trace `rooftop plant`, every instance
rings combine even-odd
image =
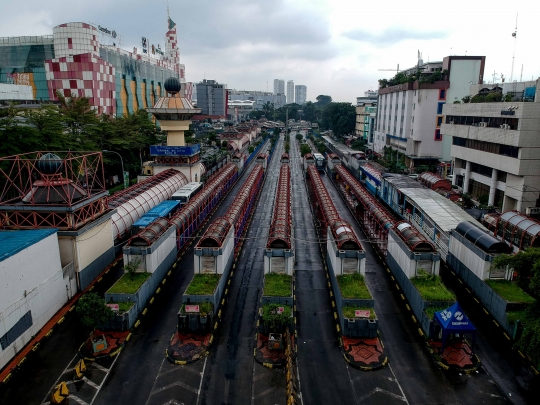
[[[422,297],[427,301],[455,301],[456,299],[454,294],[445,287],[441,280],[439,276],[420,272],[418,276],[411,278],[411,281],[416,288],[419,292]]]
[[[273,304],[269,304],[263,305],[263,309],[262,314],[263,321],[268,327],[271,332],[277,331],[286,325],[291,321],[291,307],[284,305],[271,303]],[[278,307],[283,307],[283,313],[278,313]]]
[[[217,286],[222,275],[216,274],[195,274],[191,282],[186,289],[185,294],[192,295],[212,295]]]
[[[518,285],[511,281],[505,280],[497,280],[489,279],[484,281],[499,295],[508,302],[517,303],[534,303],[535,300],[529,295],[522,290]]]
[[[288,297],[292,296],[292,287],[291,283],[292,279],[292,276],[284,274],[272,273],[267,273],[264,278],[264,287],[263,296],[271,296]]]
[[[349,274],[341,275],[336,277],[340,288],[341,293],[344,298],[359,299],[373,299],[365,283],[364,277],[358,273],[353,273]]]
[[[142,285],[151,275],[151,273],[144,272],[146,273],[125,273],[107,292],[111,293],[135,294]]]

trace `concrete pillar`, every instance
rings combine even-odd
[[[466,162],[466,167],[464,179],[463,188],[463,194],[468,193],[469,184],[470,178],[471,166],[471,162],[469,161]]]
[[[498,170],[496,169],[492,169],[492,174],[491,179],[490,190],[489,194],[488,205],[493,206],[494,204],[496,190],[496,186],[498,174]]]

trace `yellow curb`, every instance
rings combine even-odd
[[[17,367],[21,367],[21,366],[26,360],[27,358],[25,357],[27,356],[23,357],[17,365]]]
[[[140,320],[137,320],[135,324],[134,325],[135,329],[136,328],[140,325]]]
[[[153,303],[155,299],[156,298],[152,297],[149,302],[151,303],[149,304],[153,304]]]
[[[101,282],[103,277],[100,277],[97,281],[97,282]]]
[[[49,330],[45,336],[48,337],[53,333],[53,329]]]
[[[147,311],[147,308],[146,308],[142,311],[142,315],[146,315]]]
[[[127,335],[127,336],[125,340],[128,341],[129,341],[132,335],[131,332]]]
[[[34,352],[37,350],[40,345],[39,341],[38,343],[37,343],[33,346],[31,350]]]
[[[57,322],[58,326],[59,325],[64,322],[65,318],[66,317],[61,317]]]

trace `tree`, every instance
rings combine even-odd
[[[125,265],[124,264],[124,268],[125,272],[129,274],[131,280],[132,278],[133,280],[134,275],[137,271],[138,270],[141,263],[142,262],[141,259],[133,259],[132,261]]]
[[[522,334],[516,343],[517,348],[518,348],[530,356],[537,367],[540,365],[540,263],[540,248],[529,248],[514,255],[510,254],[505,254],[497,256],[492,263],[492,268],[508,267],[517,273],[517,283],[522,289],[533,297],[536,301],[527,307],[524,319],[521,319],[525,327]]]
[[[342,136],[354,132],[356,120],[356,114],[355,107],[348,103],[331,103],[323,110],[322,121],[322,127],[325,129],[330,129],[338,136]]]
[[[332,97],[327,95],[320,95],[316,97],[317,102],[316,103],[318,107],[324,107],[331,103],[332,101]]]
[[[309,144],[301,144],[300,147],[300,151],[302,158],[305,154],[310,153],[311,153],[311,148],[307,145]]]
[[[107,322],[114,314],[114,313],[106,304],[105,300],[95,293],[90,292],[84,295],[80,298],[75,310],[78,314],[83,325],[90,328],[95,329],[99,324]]]

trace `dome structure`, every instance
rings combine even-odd
[[[164,83],[164,87],[166,92],[174,95],[175,94],[179,93],[181,88],[181,84],[179,80],[175,77],[170,77],[166,79]]]
[[[41,157],[37,163],[37,166],[41,173],[48,175],[56,174],[61,172],[63,165],[63,161],[58,155],[51,153],[46,153]]]

